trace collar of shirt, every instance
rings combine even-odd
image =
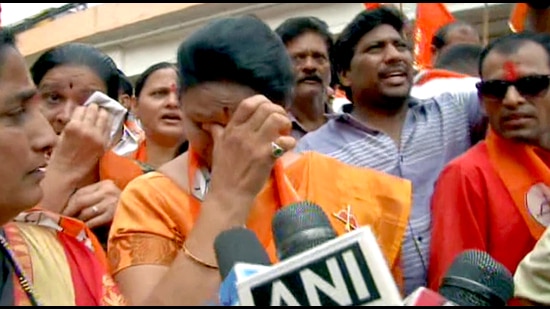
[[[380,132],[379,131],[369,127],[360,121],[352,115],[353,108],[353,104],[348,104],[343,106],[343,113],[335,113],[327,114],[327,119],[346,123],[353,127],[372,134],[376,134]],[[416,99],[411,97],[407,102],[409,111],[421,108],[423,104],[421,104],[421,100]]]
[[[292,129],[300,131],[304,134],[308,133],[308,132],[303,126],[295,117],[290,111],[288,111],[288,115],[292,123]],[[325,104],[325,113],[323,114],[327,119],[331,119],[329,117],[334,114],[329,104]]]

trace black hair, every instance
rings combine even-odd
[[[119,86],[120,79],[117,67],[113,60],[107,55],[91,45],[80,43],[68,43],[53,48],[47,51],[40,56],[32,66],[30,70],[34,83],[38,86],[45,75],[52,69],[58,66],[65,65],[81,65],[89,68],[96,73],[101,80],[105,83],[107,90],[107,95],[113,99],[118,100]]]
[[[450,46],[443,51],[438,57],[434,65],[435,68],[448,70],[462,73],[471,72],[476,72],[481,53],[483,49],[481,46],[474,44],[461,43]]]
[[[479,76],[482,77],[482,69],[484,61],[488,54],[493,51],[505,55],[511,55],[518,51],[525,43],[532,42],[538,44],[544,48],[547,54],[548,62],[550,67],[550,35],[545,33],[539,33],[528,31],[518,33],[514,33],[502,36],[489,43],[481,52],[478,65]]]
[[[295,17],[287,19],[274,30],[279,36],[285,45],[287,45],[296,38],[308,32],[312,32],[320,36],[325,42],[329,62],[331,65],[331,86],[336,85],[338,80],[337,73],[332,64],[332,56],[334,45],[334,40],[327,23],[317,17],[309,16],[305,16],[301,17]]]
[[[218,19],[209,23],[194,33],[180,45],[177,56],[179,69],[181,75],[180,90],[184,92],[188,89],[206,82],[227,81],[247,86],[277,104],[286,105],[290,103],[294,80],[293,70],[290,58],[282,41],[265,23],[255,16],[242,16]]]
[[[528,6],[534,9],[546,9],[550,8],[550,3],[546,2],[530,2],[532,3],[527,3]]]
[[[437,50],[439,50],[448,44],[447,39],[447,35],[453,30],[457,28],[464,27],[468,27],[474,29],[473,26],[466,22],[458,20],[444,25],[444,26],[440,27],[433,36],[431,40],[431,45]]]
[[[134,89],[132,83],[128,77],[119,69],[118,71],[120,79],[119,84],[119,93],[125,94],[131,97],[132,96],[134,95]]]
[[[308,16],[303,17],[296,17],[287,19],[274,30],[279,36],[285,45],[286,45],[298,37],[307,32],[313,32],[322,37],[325,42],[329,55],[329,57],[334,44],[332,34],[330,33],[328,25],[323,21],[316,17]]]
[[[140,75],[136,81],[135,86],[135,94],[136,98],[139,97],[149,77],[154,73],[159,70],[168,68],[173,69],[175,70],[179,77],[178,69],[176,68],[178,67],[173,64],[168,62],[160,62],[152,65],[148,68]]]
[[[402,15],[394,7],[384,6],[379,8],[361,12],[349,23],[341,33],[336,41],[334,49],[334,61],[339,73],[349,70],[351,61],[355,52],[357,45],[363,36],[379,26],[384,24],[389,25],[394,28],[397,32],[402,33],[405,21]]]
[[[337,72],[342,73],[350,69],[351,61],[354,55],[356,47],[361,39],[368,33],[374,29],[382,25],[389,25],[402,35],[405,24],[405,18],[396,8],[389,6],[383,6],[376,9],[364,11],[358,14],[343,30],[336,41],[334,47],[333,60]],[[349,99],[352,97],[351,89],[348,87],[342,87]]]

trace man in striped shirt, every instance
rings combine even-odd
[[[452,89],[431,99],[421,100],[410,97],[413,75],[413,57],[411,49],[403,33],[404,20],[398,12],[389,8],[381,8],[360,13],[343,31],[336,43],[334,60],[342,83],[354,106],[351,113],[333,115],[324,126],[302,138],[298,145],[298,151],[318,151],[349,164],[376,169],[411,180],[413,184],[414,203],[402,249],[402,262],[405,284],[405,294],[410,294],[415,288],[426,285],[426,274],[428,266],[430,235],[430,200],[435,182],[445,164],[469,149],[472,143],[469,136],[476,130],[484,130],[479,101],[475,87],[458,92]]]

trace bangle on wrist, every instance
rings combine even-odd
[[[212,264],[205,261],[199,258],[190,252],[184,243],[182,246],[182,249],[185,255],[196,263],[202,266],[212,269],[219,269],[218,265]]]

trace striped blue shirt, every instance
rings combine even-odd
[[[426,273],[429,261],[430,229],[431,224],[430,205],[434,184],[444,166],[451,160],[470,148],[471,142],[470,134],[474,128],[479,127],[483,118],[476,89],[472,87],[469,91],[444,93],[434,98],[423,100],[411,99],[402,131],[400,145],[396,145],[390,136],[364,125],[347,113],[332,115],[330,120],[319,129],[304,136],[298,143],[297,151],[301,152],[311,150],[325,154],[348,164],[375,169],[410,180],[413,185],[413,206],[402,249],[402,258],[406,295],[410,294],[415,289],[426,284]]]

